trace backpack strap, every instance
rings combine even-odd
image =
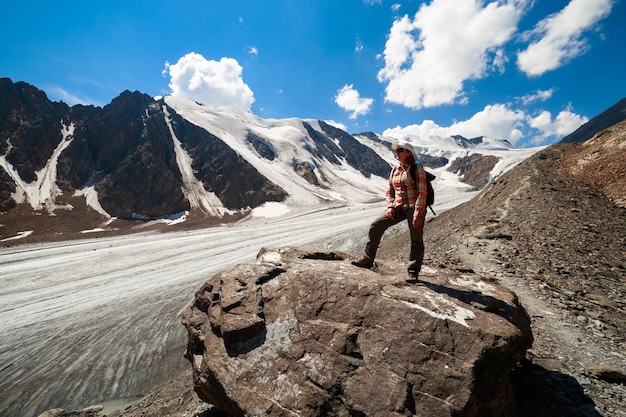
[[[410,169],[410,173],[414,184],[418,183],[417,182],[416,177],[416,163],[415,163],[411,165]]]
[[[426,177],[426,181],[428,189],[428,193],[433,193],[431,181],[433,181],[436,177],[436,176],[432,174],[424,169],[424,170]],[[417,185],[416,174],[416,165],[418,164],[422,165],[421,164],[420,162],[416,162],[410,166],[410,173],[412,177],[414,186],[415,185]],[[426,206],[430,209],[432,213],[436,216],[434,209],[433,210],[432,205],[426,204]]]

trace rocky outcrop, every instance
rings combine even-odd
[[[465,157],[454,160],[448,169],[448,171],[462,175],[462,181],[467,184],[474,186],[478,190],[482,189],[491,179],[490,174],[496,164],[499,160],[499,158],[493,155],[472,154]]]
[[[514,294],[491,282],[483,282],[450,270],[439,271],[420,283],[406,282],[403,264],[381,262],[376,271],[351,266],[348,254],[301,248],[261,249],[256,262],[242,264],[217,274],[204,283],[197,292],[193,304],[184,311],[183,322],[190,336],[186,356],[192,364],[195,390],[201,399],[232,415],[303,416],[382,416],[421,415],[444,416],[516,416],[516,410],[509,379],[509,371],[523,356],[533,342],[529,318]]]
[[[436,216],[425,228],[426,264],[456,269],[470,270],[496,278],[502,284],[516,292],[531,317],[535,339],[526,364],[518,368],[514,374],[514,386],[518,385],[518,404],[525,406],[525,416],[555,416],[560,415],[592,417],[618,415],[623,408],[626,389],[623,383],[605,381],[597,369],[607,365],[626,374],[626,260],[626,210],[616,206],[620,195],[624,199],[626,163],[623,138],[626,127],[623,123],[605,131],[583,144],[553,145],[535,154],[494,181],[478,197]],[[381,246],[378,256],[402,262],[408,251],[408,236],[402,233]],[[484,239],[486,235],[502,237],[495,239]],[[613,196],[610,202],[604,195]]]

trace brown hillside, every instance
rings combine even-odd
[[[577,146],[572,150],[564,155],[561,162],[562,171],[571,174],[581,181],[597,187],[612,201],[618,206],[626,208],[626,120],[598,133],[591,139]]]

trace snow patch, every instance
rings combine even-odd
[[[288,213],[292,210],[290,207],[282,203],[276,202],[268,202],[258,207],[253,209],[250,216],[257,217],[272,218],[279,217]]]
[[[103,232],[107,230],[106,229],[100,228],[93,228],[95,229],[85,230],[84,230],[79,233],[84,234],[99,232]]]
[[[87,205],[106,218],[111,219],[110,214],[106,212],[99,202],[98,195],[93,185],[83,188],[74,192],[74,196],[81,196],[85,197],[86,203]]]
[[[31,230],[27,231],[17,232],[19,233],[15,236],[11,237],[0,240],[0,242],[3,242],[12,240],[16,240],[20,239],[25,238],[31,235],[34,232]]]
[[[231,213],[231,211],[225,208],[216,194],[206,191],[202,183],[195,177],[192,166],[192,159],[189,155],[183,148],[181,143],[175,134],[170,122],[169,113],[166,106],[163,106],[163,111],[165,115],[165,121],[168,127],[173,141],[176,157],[177,164],[181,173],[183,182],[182,190],[185,196],[188,200],[192,209],[196,208],[201,210],[210,216],[222,218],[227,213]]]
[[[56,184],[57,172],[57,162],[60,155],[69,145],[73,139],[75,126],[73,123],[66,127],[61,120],[61,130],[62,138],[44,167],[35,173],[37,179],[30,183],[24,182],[17,171],[6,159],[5,155],[0,156],[0,165],[8,174],[12,178],[16,185],[16,190],[12,197],[18,204],[23,203],[29,203],[34,210],[41,210],[45,207],[49,213],[53,213],[56,208],[71,208],[71,206],[60,206],[56,204],[55,199],[61,192]]]

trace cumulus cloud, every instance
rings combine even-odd
[[[382,135],[402,139],[408,136],[424,136],[447,137],[455,135],[459,135],[469,138],[484,136],[496,139],[505,139],[514,144],[524,141],[524,145],[540,145],[557,140],[572,132],[588,121],[587,117],[575,114],[570,108],[562,111],[553,119],[550,111],[542,110],[537,116],[532,116],[524,111],[511,108],[508,104],[496,104],[487,106],[467,120],[456,122],[449,126],[441,126],[431,120],[424,120],[421,124],[417,124],[385,130]]]
[[[334,99],[336,104],[345,110],[353,113],[348,117],[351,119],[355,119],[360,115],[365,115],[369,112],[374,100],[371,98],[362,98],[357,90],[353,88],[353,84],[348,85],[344,85],[337,93]]]
[[[588,50],[588,40],[582,36],[587,31],[595,26],[600,20],[609,15],[615,0],[571,0],[569,4],[559,12],[540,21],[532,31],[523,35],[527,39],[537,39],[528,46],[525,50],[518,53],[518,69],[530,76],[538,76],[548,71],[558,68]]]
[[[169,73],[170,79],[169,85],[172,95],[189,98],[208,106],[232,106],[249,111],[254,100],[253,93],[248,85],[244,83],[242,76],[242,68],[235,59],[224,57],[220,61],[206,60],[202,55],[192,52],[181,57],[176,64],[165,63],[164,75]]]
[[[444,127],[437,125],[433,120],[426,120],[418,125],[412,125],[402,128],[398,127],[386,130],[382,135],[400,138],[407,135],[448,137],[448,136],[459,135],[469,138],[481,136],[485,136],[498,139],[506,139],[515,144],[524,136],[520,129],[526,119],[525,113],[521,111],[510,109],[508,106],[501,104],[487,106],[481,111],[473,115],[470,119],[454,123],[448,127]]]
[[[382,83],[387,83],[385,101],[416,109],[464,101],[463,83],[469,79],[479,79],[485,76],[491,68],[501,72],[506,61],[499,47],[511,39],[528,1],[491,2],[481,8],[481,2],[474,0],[434,0],[428,4],[423,4],[412,20],[406,15],[394,21],[389,33],[384,52],[384,67],[378,72],[378,80]]]
[[[455,131],[461,135],[470,138],[484,135],[488,137],[500,139],[506,139],[515,144],[524,136],[520,129],[525,119],[525,112],[518,110],[514,110],[503,104],[487,105],[483,110],[475,114],[467,121],[457,122],[450,127],[451,131]]]
[[[562,137],[571,133],[583,124],[588,122],[588,118],[574,113],[569,108],[562,111],[553,119],[551,113],[548,111],[543,111],[537,116],[529,118],[529,125],[541,132],[531,140],[535,144],[543,143],[548,137]]]

